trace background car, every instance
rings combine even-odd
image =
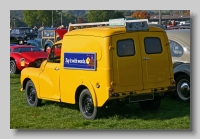
[[[13,74],[19,73],[23,68],[28,67],[34,66],[35,67],[39,66],[43,60],[47,59],[48,55],[47,53],[42,51],[42,50],[35,46],[25,45],[21,45],[11,44],[10,47],[10,73]]]
[[[173,63],[174,67],[174,77],[176,81],[176,90],[174,93],[175,97],[180,100],[183,101],[190,101],[190,29],[180,29],[176,30],[166,30],[166,32],[168,36],[172,58]]]
[[[190,23],[187,23],[183,24],[174,26],[170,26],[166,29],[168,30],[172,30],[183,29],[190,29]]]
[[[38,34],[31,29],[33,28],[27,27],[18,27],[13,29],[12,29],[10,33],[10,37],[14,37],[18,39],[22,39],[27,41],[28,40],[34,39],[37,35]]]
[[[40,48],[46,52],[46,51],[48,47],[51,48],[55,42],[56,42],[62,39],[63,35],[68,31],[67,29],[63,29],[47,28],[43,28],[45,29],[38,30],[38,34],[36,38],[33,40],[31,40],[27,41],[27,45],[28,44],[39,47]]]
[[[154,26],[162,28],[164,30],[168,29],[164,26],[159,24],[155,24],[149,23],[148,25],[150,26]]]

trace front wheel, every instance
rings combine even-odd
[[[93,120],[99,117],[101,112],[101,108],[97,107],[94,106],[93,102],[92,97],[89,90],[88,89],[84,89],[81,93],[79,99],[79,108],[82,115],[85,119],[89,120]]]
[[[10,60],[10,74],[15,74],[19,73],[19,71],[16,64],[15,60]]]
[[[184,74],[185,75],[181,75],[176,78],[176,85],[175,96],[178,100],[187,102],[190,101],[190,78],[189,76]]]
[[[37,97],[37,93],[34,85],[32,81],[30,80],[29,80],[26,85],[26,90],[25,88],[26,92],[26,100],[29,106],[35,107],[41,105],[42,99],[40,99]]]

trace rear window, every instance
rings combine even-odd
[[[43,36],[46,37],[54,37],[54,31],[43,31]]]
[[[160,39],[155,37],[156,38],[150,37],[148,37],[144,39],[145,48],[145,52],[148,54],[157,54],[162,52],[162,47]]]
[[[120,57],[128,56],[132,56],[135,55],[135,50],[134,41],[131,39],[127,39],[125,40],[119,40],[117,43],[117,55]]]

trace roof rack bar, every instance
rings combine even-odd
[[[90,28],[92,26],[98,25],[96,26],[101,25],[111,25],[113,23],[121,23],[121,25],[119,26],[126,26],[126,23],[129,22],[143,22],[143,21],[147,22],[148,25],[148,19],[144,19],[130,20],[125,20],[127,19],[121,20],[116,20],[118,19],[114,20],[116,19],[112,20],[112,18],[110,21],[104,22],[100,22],[88,23],[84,23],[74,24],[70,23],[69,25],[68,32],[74,30],[75,27],[84,27],[84,26],[88,28]],[[123,25],[122,24],[123,22]]]

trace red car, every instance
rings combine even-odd
[[[39,48],[35,46],[27,45],[14,45],[10,44],[10,73],[13,74],[19,73],[23,68],[28,67],[36,67],[40,65],[43,60],[47,59],[48,55],[49,54],[43,51]]]

